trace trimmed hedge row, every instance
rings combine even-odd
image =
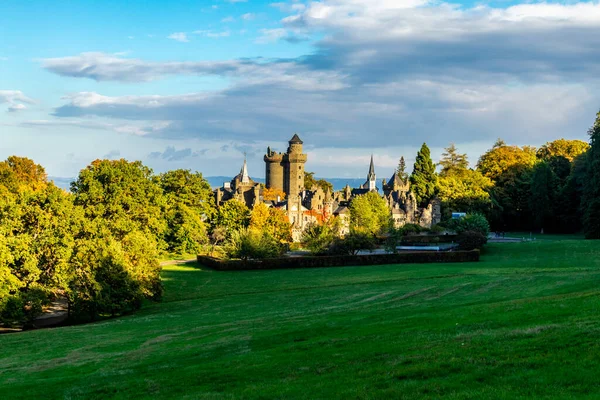
[[[316,268],[346,266],[358,266],[415,263],[441,263],[474,262],[479,261],[480,250],[467,251],[427,252],[404,252],[396,254],[376,254],[349,256],[315,256],[287,257],[258,260],[224,260],[206,256],[196,256],[199,264],[221,271],[276,269]]]

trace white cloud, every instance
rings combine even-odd
[[[22,91],[14,90],[0,90],[0,104],[4,104],[7,103],[8,105],[7,112],[18,112],[27,108],[23,103],[28,104],[35,104],[35,100],[26,96]]]
[[[241,18],[246,21],[254,20],[256,17],[257,16],[253,13],[246,13],[242,15],[241,14]]]
[[[195,34],[211,38],[217,38],[228,37],[232,34],[229,30],[217,32],[209,30],[198,30],[193,32]]]
[[[145,136],[159,131],[168,127],[171,123],[167,121],[155,121],[152,123],[140,122],[142,123],[133,123],[130,121],[125,123],[109,122],[84,119],[54,119],[50,120],[31,120],[22,122],[17,125],[24,127],[46,128],[67,127],[71,127],[83,129],[111,131],[116,133],[137,136]]]
[[[220,22],[227,23],[235,21],[235,18],[231,16],[230,16],[223,18]]]
[[[256,43],[269,43],[277,41],[287,36],[288,34],[287,30],[282,28],[276,28],[272,29],[260,29],[261,36],[256,39]]]
[[[187,35],[185,32],[175,32],[166,37],[180,42],[189,42],[189,38],[188,40]]]
[[[22,111],[26,109],[27,108],[25,105],[18,103],[8,107],[8,112],[14,113]]]

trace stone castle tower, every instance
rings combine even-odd
[[[279,189],[286,193],[287,199],[293,199],[299,196],[304,189],[304,165],[307,160],[307,155],[303,153],[303,143],[296,133],[289,142],[289,146],[286,153],[279,153],[272,151],[270,147],[267,149],[267,153],[264,157],[266,168],[266,187],[270,189]]]

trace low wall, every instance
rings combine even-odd
[[[313,268],[348,266],[358,266],[392,264],[423,263],[441,263],[474,262],[479,261],[480,250],[470,251],[428,252],[406,252],[395,254],[378,254],[347,256],[315,256],[287,257],[259,260],[224,260],[206,256],[196,256],[199,264],[221,271],[272,269]]]

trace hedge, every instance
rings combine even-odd
[[[479,250],[465,251],[425,252],[416,251],[412,252],[404,252],[396,254],[376,254],[348,256],[316,256],[286,257],[258,260],[224,260],[206,256],[196,256],[199,264],[221,271],[250,270],[272,269],[313,268],[348,266],[359,266],[393,264],[420,263],[443,263],[474,262],[479,261],[480,254]]]

